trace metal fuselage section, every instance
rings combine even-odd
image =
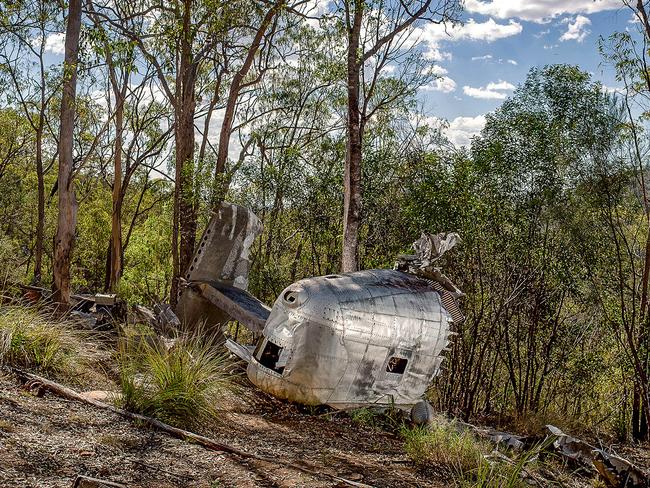
[[[309,405],[327,404],[336,408],[344,408],[367,404],[408,406],[417,402],[439,370],[443,350],[447,346],[451,319],[437,292],[424,280],[410,274],[392,270],[369,270],[304,279],[286,288],[275,302],[260,339],[247,368],[248,377],[256,386],[277,397]]]

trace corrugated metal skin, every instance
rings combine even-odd
[[[286,288],[275,303],[263,333],[266,338],[284,349],[282,356],[287,361],[282,375],[264,367],[253,358],[248,367],[248,375],[253,383],[278,397],[307,404],[327,404],[339,408],[369,403],[411,405],[418,401],[439,369],[442,350],[447,346],[451,316],[442,304],[440,295],[427,281],[399,271],[389,270],[370,270],[352,273],[305,279]],[[389,373],[386,366],[392,357],[408,359],[404,374]]]

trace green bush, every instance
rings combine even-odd
[[[119,355],[122,406],[130,411],[153,417],[177,426],[191,426],[217,418],[217,410],[215,405],[223,394],[234,389],[234,375],[229,369],[229,362],[226,354],[213,337],[203,337],[199,331],[191,334],[182,334],[175,339],[172,346],[168,347],[152,337],[126,340],[122,342]]]

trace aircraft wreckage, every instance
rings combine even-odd
[[[180,295],[177,309],[178,315],[185,324],[205,323],[210,328],[235,319],[258,337],[256,345],[240,344],[229,338],[225,340],[226,348],[248,363],[247,374],[253,384],[276,397],[308,405],[325,404],[337,409],[371,405],[410,407],[421,400],[433,377],[438,374],[450,336],[452,324],[465,320],[455,301],[463,294],[432,264],[446,251],[453,247],[458,240],[457,234],[424,235],[414,245],[417,255],[400,257],[395,270],[369,270],[303,279],[287,287],[270,308],[247,292],[250,247],[262,228],[260,221],[250,210],[236,205],[222,204],[205,231],[186,276],[186,285]]]

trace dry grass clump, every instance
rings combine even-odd
[[[513,456],[512,453],[504,454],[493,450],[494,446],[487,441],[478,439],[473,432],[462,428],[454,422],[443,418],[439,418],[428,426],[402,430],[405,452],[418,468],[428,471],[432,471],[447,478],[454,486],[478,488],[515,488],[528,486],[526,479],[539,479],[534,462],[547,445],[541,445]]]
[[[121,402],[122,406],[130,411],[147,415],[180,427],[189,427],[199,425],[204,422],[216,419],[217,414],[216,404],[222,394],[232,391],[235,387],[234,376],[230,369],[228,357],[213,336],[204,336],[199,332],[180,334],[170,347],[161,341],[126,340],[122,342],[118,361],[120,366]]]
[[[483,453],[489,453],[491,446],[479,440],[469,431],[460,429],[454,422],[441,418],[426,427],[418,427],[410,429],[403,429],[404,447],[409,458],[420,468],[436,471],[451,479],[474,479],[478,473],[487,463]]]
[[[82,333],[74,327],[74,323],[61,319],[57,319],[50,314],[44,314],[33,308],[16,305],[0,306],[0,363],[7,364],[17,367],[33,369],[58,376],[69,377],[77,376],[83,369],[92,352],[85,346]]]

